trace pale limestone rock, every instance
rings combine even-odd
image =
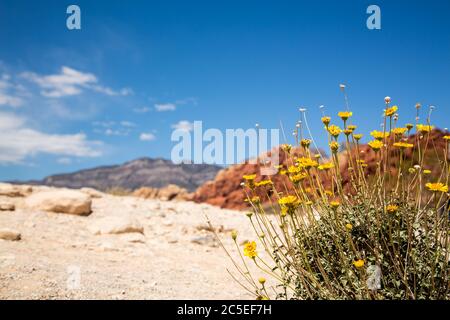
[[[16,185],[5,183],[0,183],[0,195],[4,196],[13,197],[24,197],[32,193],[33,189],[31,186],[23,185]]]
[[[0,203],[0,211],[14,211],[15,209],[15,205],[12,203]]]
[[[78,215],[89,215],[91,212],[92,199],[88,195],[82,192],[73,190],[63,189],[58,190],[52,190],[35,193],[26,198],[25,202],[27,207],[33,210],[38,210],[58,213],[62,213]]]
[[[112,234],[135,233],[144,233],[144,229],[138,220],[128,215],[123,216],[114,216],[102,218],[96,220],[89,225],[88,228],[92,233],[97,235],[106,234]]]
[[[80,191],[88,195],[92,198],[97,198],[95,199],[102,198],[104,195],[105,194],[95,189],[91,188],[81,188]]]
[[[0,239],[5,240],[13,241],[17,241],[21,239],[21,235],[19,232],[9,229],[0,229]]]

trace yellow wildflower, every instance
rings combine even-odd
[[[392,129],[392,133],[393,133],[398,136],[402,136],[404,134],[408,131],[408,129],[404,127],[400,127]]]
[[[350,135],[353,131],[354,130],[347,129],[343,130],[343,131],[346,136]]]
[[[250,258],[254,259],[257,255],[256,246],[257,246],[255,241],[251,241],[253,242],[247,242],[244,246],[244,255]]]
[[[351,231],[353,228],[352,224],[348,223],[345,225],[345,226],[347,230]]]
[[[357,141],[358,141],[362,138],[363,134],[353,134],[354,139]]]
[[[337,209],[340,205],[341,204],[337,201],[332,201],[329,203],[330,205],[333,209]]]
[[[259,283],[263,285],[264,285],[264,284],[266,281],[267,280],[263,277],[260,277],[258,280]]]
[[[254,184],[258,187],[260,187],[269,185],[273,185],[273,182],[270,180],[263,180]]]
[[[330,117],[329,117],[325,116],[321,118],[321,120],[327,127],[329,123],[330,123],[331,119]]]
[[[292,145],[288,144],[284,144],[283,143],[282,148],[285,152],[290,153],[291,149],[292,149]]]
[[[332,141],[329,145],[331,150],[335,153],[336,152],[339,150],[339,146],[340,146],[338,142],[334,141]]]
[[[289,166],[288,168],[288,172],[291,174],[295,174],[300,172],[301,170],[302,169],[298,166]]]
[[[292,195],[288,195],[290,196],[286,196],[279,199],[278,202],[281,206],[290,207],[295,207],[299,205],[300,203],[300,201],[296,196]]]
[[[442,138],[445,140],[450,141],[450,135],[446,135]]]
[[[389,108],[385,109],[385,116],[391,116],[395,114],[397,112],[398,108],[396,105],[394,106],[393,106]]]
[[[259,204],[261,201],[259,196],[253,196],[253,197],[249,199],[250,198],[245,199],[246,202],[250,202],[255,204]]]
[[[401,149],[412,148],[413,146],[413,144],[408,143],[404,142],[397,142],[393,144],[394,147],[403,148]]]
[[[334,194],[329,190],[325,190],[325,194],[328,196],[332,196]]]
[[[344,112],[338,112],[338,116],[343,120],[345,121],[352,116],[352,112],[346,111],[342,111]]]
[[[374,141],[370,141],[368,144],[374,151],[378,151],[383,147],[383,143],[381,141],[377,140],[372,140]]]
[[[281,208],[281,215],[284,216],[288,213],[289,214],[293,214],[295,210],[299,206],[301,202],[300,201],[297,197],[293,195],[288,195],[290,196],[286,196],[279,199],[278,202]]]
[[[383,132],[376,130],[374,130],[369,134],[373,137],[378,140],[382,140],[383,138],[387,138],[389,136],[389,132]]]
[[[387,212],[392,214],[397,212],[398,210],[398,206],[394,204],[391,204],[387,206],[386,209]]]
[[[355,125],[348,125],[347,129],[352,131],[356,130],[357,126]]]
[[[353,264],[357,269],[358,267],[358,269],[363,267],[364,265],[364,260],[359,259],[359,260],[354,261]]]
[[[429,191],[438,192],[448,192],[448,186],[442,183],[427,183],[426,186]]]
[[[318,166],[318,169],[321,170],[328,170],[332,168],[334,168],[334,164],[331,162],[327,163],[325,163]]]
[[[243,179],[248,181],[252,181],[256,178],[256,174],[253,174],[249,175],[245,175],[244,174]]]
[[[417,131],[420,131],[422,133],[427,133],[431,131],[431,130],[435,127],[431,125],[417,124],[416,127]]]
[[[336,138],[338,137],[342,130],[337,126],[335,125],[330,125],[327,129],[330,135],[331,135]]]
[[[296,184],[298,183],[307,177],[307,174],[305,173],[298,173],[300,174],[296,174],[289,177],[292,182]]]
[[[237,235],[238,235],[236,230],[234,230],[231,232],[231,236],[233,240],[236,240],[237,239]]]
[[[302,139],[300,143],[302,147],[307,148],[308,148],[311,143],[311,140],[307,139]]]
[[[306,169],[310,169],[312,167],[317,167],[318,165],[318,163],[316,161],[306,157],[301,157],[296,160],[296,161],[300,167],[302,167]]]
[[[431,174],[431,170],[425,169],[423,171],[424,174]]]

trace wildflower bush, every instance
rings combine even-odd
[[[449,299],[449,265],[450,251],[448,192],[449,169],[448,148],[450,134],[443,135],[445,148],[437,148],[429,138],[433,128],[430,122],[431,110],[425,124],[418,123],[418,114],[414,125],[399,126],[398,106],[391,106],[391,99],[386,97],[382,130],[370,132],[373,139],[367,143],[375,158],[375,168],[373,173],[368,172],[368,166],[362,158],[361,136],[351,122],[352,111],[338,112],[338,124],[331,124],[331,117],[325,115],[321,118],[328,140],[330,157],[326,158],[318,154],[313,155],[310,149],[313,138],[306,139],[297,125],[297,146],[283,145],[282,149],[288,155],[286,163],[277,167],[279,175],[284,175],[287,179],[282,188],[276,188],[273,176],[259,177],[256,173],[244,176],[243,188],[251,209],[247,214],[255,232],[255,238],[242,246],[237,232],[232,233],[238,257],[228,248],[224,248],[233,260],[238,274],[231,273],[240,284],[259,299]],[[347,162],[345,188],[341,162],[345,158]],[[263,276],[271,278],[275,285],[269,290]],[[426,169],[429,165],[438,168],[434,175]],[[417,105],[417,113],[421,106]]]

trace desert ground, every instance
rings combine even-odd
[[[45,187],[0,185],[0,299],[254,299],[231,278],[226,269],[234,270],[231,262],[207,226],[207,215],[226,246],[233,249],[230,231],[236,228],[239,232],[239,240],[252,239],[253,232],[244,213],[191,202],[151,200],[128,196],[114,196],[91,190],[75,191]],[[90,204],[91,214],[83,213],[83,201]],[[73,214],[50,212],[57,211],[68,211]]]

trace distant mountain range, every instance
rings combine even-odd
[[[76,188],[89,187],[103,191],[113,188],[120,188],[132,190],[142,187],[148,187],[161,188],[170,184],[174,184],[184,188],[191,192],[207,181],[214,179],[218,171],[222,169],[220,166],[203,164],[175,164],[168,160],[159,158],[155,159],[147,158],[141,158],[119,165],[105,166],[93,168],[65,174],[60,174],[49,176],[41,180],[36,180],[24,182],[19,182],[35,185],[43,185],[59,187]]]

